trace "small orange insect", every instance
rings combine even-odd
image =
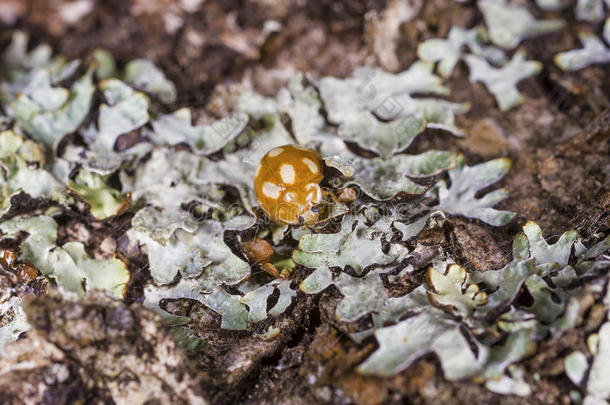
[[[322,200],[323,194],[320,184],[323,178],[323,166],[321,157],[313,150],[292,145],[284,145],[272,149],[262,158],[255,175],[254,186],[257,198],[264,212],[275,222],[286,224],[310,224],[315,223],[319,215],[319,205]]]

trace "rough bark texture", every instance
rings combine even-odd
[[[40,298],[30,299],[26,307],[27,316],[32,328],[26,337],[14,343],[0,362],[0,389],[3,403],[17,404],[34,403],[139,403],[156,400],[162,403],[206,404],[201,389],[205,383],[173,339],[162,327],[158,317],[136,304],[131,307],[101,295],[91,294],[87,301],[69,301],[52,291]]]

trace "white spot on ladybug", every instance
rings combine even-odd
[[[307,191],[306,200],[308,203],[319,204],[321,201],[322,197],[322,193],[320,188],[318,184],[314,183],[309,183],[305,188],[306,193]]]
[[[296,194],[293,192],[289,192],[285,193],[283,200],[286,202],[291,202],[296,200]]]
[[[308,158],[303,158],[302,161],[307,165],[309,169],[313,174],[317,174],[318,172],[318,168],[315,162]]]
[[[284,150],[284,148],[282,147],[277,147],[268,152],[268,156],[271,157],[275,157],[281,154]]]
[[[276,184],[269,182],[265,182],[262,188],[263,194],[267,197],[274,199],[278,199],[280,195],[280,186],[279,188]]]
[[[288,184],[286,185],[291,185],[295,183],[296,175],[294,167],[290,164],[283,164],[280,168],[280,175],[283,183]]]

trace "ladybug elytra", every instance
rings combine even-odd
[[[262,208],[269,218],[278,223],[291,224],[313,224],[319,216],[319,205],[322,200],[322,191],[320,187],[320,183],[323,177],[323,169],[322,160],[316,151],[292,145],[283,145],[275,148],[266,153],[262,159],[256,171],[254,182],[256,196]]]

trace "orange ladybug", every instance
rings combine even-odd
[[[262,159],[256,171],[254,182],[255,193],[262,208],[269,218],[278,223],[287,224],[310,224],[315,223],[319,215],[319,206],[323,195],[320,183],[323,178],[323,166],[321,157],[313,150],[292,145],[283,145],[275,148],[266,153]]]

